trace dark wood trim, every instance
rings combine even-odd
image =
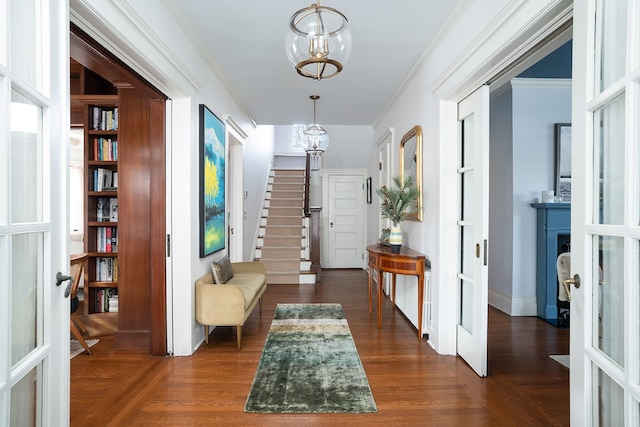
[[[165,102],[167,97],[156,89],[114,55],[73,24],[70,25],[70,58],[112,84],[117,94],[120,114],[119,143],[119,188],[118,192],[119,214],[119,300],[118,327],[114,339],[114,348],[120,350],[144,350],[154,355],[166,355],[166,243],[166,185]],[[88,76],[78,75],[79,86],[83,86]]]
[[[320,234],[320,215],[322,208],[318,207],[310,208],[310,245],[311,243],[310,252],[311,266],[310,271],[316,275],[316,282],[322,282],[322,269],[320,261],[321,258],[320,253],[320,243],[321,239]]]
[[[310,157],[311,157],[309,153],[307,153],[306,156],[305,170],[304,193],[304,206],[303,204],[304,212],[303,210],[305,216],[308,217],[310,216],[310,171],[311,173],[310,164]]]
[[[151,355],[165,355],[167,350],[166,340],[167,336],[167,328],[166,307],[167,303],[166,292],[166,249],[167,245],[166,220],[165,210],[166,206],[166,180],[165,173],[166,169],[165,122],[165,101],[161,99],[152,99],[150,107],[151,124],[150,122],[151,172],[151,237],[151,307],[155,308],[151,311]]]

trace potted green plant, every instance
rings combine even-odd
[[[383,217],[389,219],[393,224],[390,234],[389,242],[394,253],[399,253],[402,243],[402,233],[400,228],[400,224],[405,218],[407,208],[416,202],[418,195],[418,190],[411,176],[407,177],[404,182],[397,176],[393,178],[393,187],[388,187],[385,185],[375,191],[381,199],[380,206],[380,211]]]

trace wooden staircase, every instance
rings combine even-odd
[[[267,272],[267,284],[315,284],[315,275],[310,272],[311,262],[309,258],[307,239],[308,220],[304,215],[304,185],[305,171],[292,169],[277,169],[271,171],[270,180],[264,206],[255,258],[263,262]]]

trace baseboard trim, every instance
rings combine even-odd
[[[493,288],[489,288],[488,297],[489,305],[498,309],[511,316],[536,316],[537,312],[536,297],[513,297],[510,295],[505,294]]]

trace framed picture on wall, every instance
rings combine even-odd
[[[372,177],[368,177],[366,181],[366,193],[367,203],[370,204],[372,203]]]
[[[225,248],[226,237],[225,214],[225,159],[226,147],[224,123],[202,103],[199,107],[199,137],[200,159],[199,171],[200,189],[200,257],[202,258]]]

